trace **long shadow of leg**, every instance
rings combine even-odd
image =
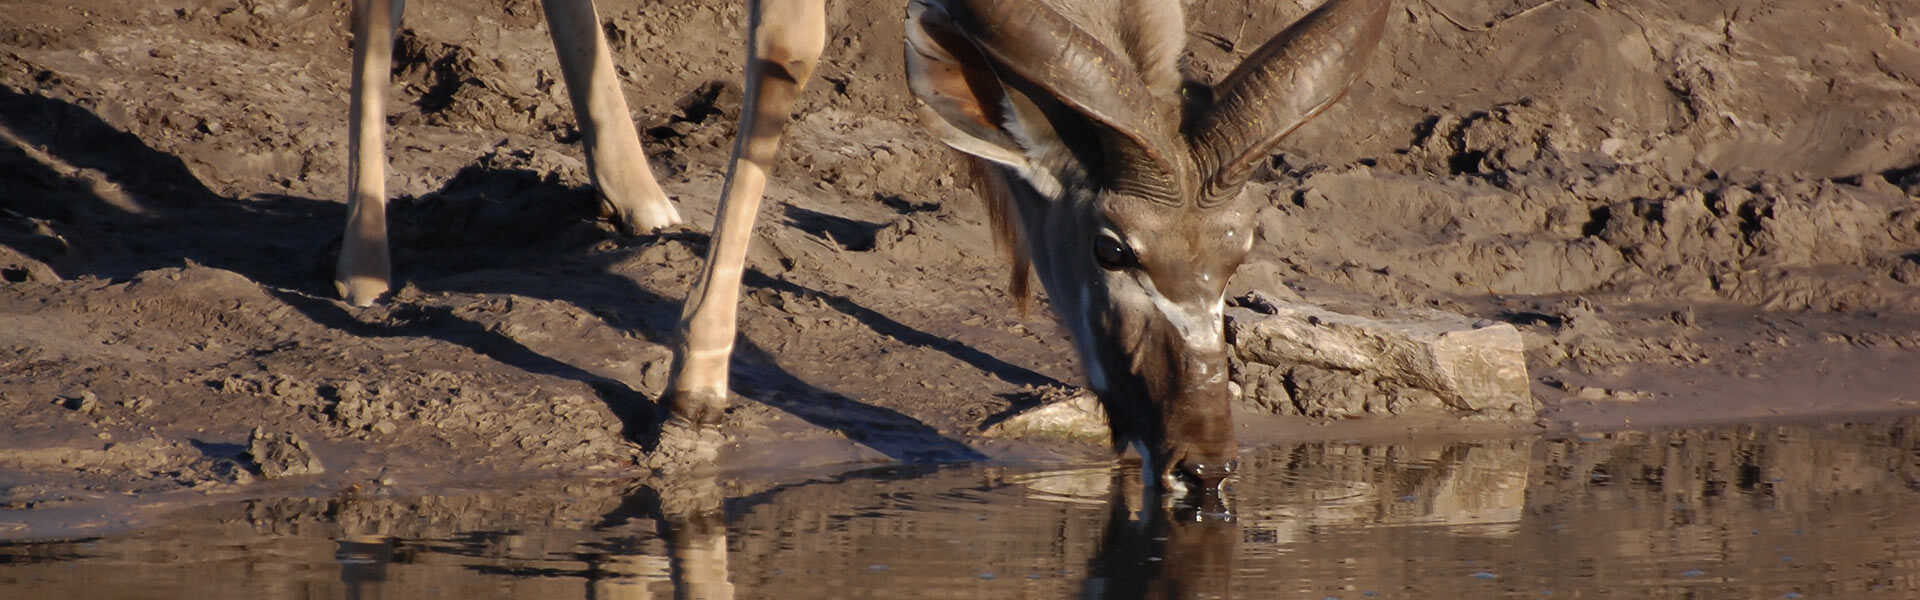
[[[122,279],[152,268],[176,266],[188,261],[231,270],[268,285],[321,291],[320,281],[301,281],[306,269],[290,268],[286,256],[327,235],[318,224],[338,222],[340,207],[334,203],[280,196],[241,201],[224,197],[207,188],[181,158],[149,146],[137,135],[115,128],[86,108],[0,84],[0,208],[11,212],[4,217],[31,220],[42,232],[20,237],[0,232],[0,243],[49,266],[63,279],[91,275],[107,279]]]
[[[0,226],[16,219],[44,225],[51,234],[15,234],[1,226],[0,244],[51,267],[59,277],[127,278],[147,270],[193,263],[231,271],[259,283],[317,325],[366,337],[425,336],[469,348],[526,372],[579,381],[592,387],[623,421],[625,434],[646,444],[654,403],[627,384],[545,355],[443,307],[397,305],[383,309],[405,314],[390,325],[368,324],[332,301],[323,261],[287,258],[317,255],[342,217],[340,204],[295,196],[261,195],[245,200],[224,197],[206,187],[179,157],[157,149],[77,105],[0,84],[0,168],[0,187]],[[571,303],[595,315],[614,315],[608,323],[659,343],[668,341],[679,302],[640,285],[595,258],[590,249],[608,240],[601,232],[585,232],[584,218],[592,214],[593,193],[511,166],[510,156],[458,174],[442,191],[420,199],[395,201],[391,224],[406,273],[458,274],[503,265],[531,276],[438,279],[455,283],[443,290],[462,294],[503,293]],[[820,388],[777,366],[766,351],[744,342],[736,360],[741,384],[735,389],[905,462],[977,459],[981,455],[913,417]],[[843,297],[832,303],[875,329],[911,344],[940,348],[1015,383],[1044,383],[1052,380],[1001,362],[957,342],[917,331]],[[69,171],[80,172],[119,192],[111,195],[79,185]],[[514,238],[504,231],[571,231],[557,239]],[[699,236],[664,234],[631,242],[646,245]],[[804,289],[760,276],[754,283]],[[563,285],[552,264],[567,272]]]
[[[1023,367],[1012,364],[958,341],[937,336],[915,328],[862,305],[849,298],[820,291],[788,281],[774,278],[750,269],[745,276],[750,286],[788,292],[804,297],[819,298],[835,309],[854,318],[876,332],[911,346],[939,350],[957,359],[1014,385],[1059,386],[1063,382]]]
[[[533,261],[563,262],[554,256],[590,254],[589,248],[611,240],[598,231],[581,231],[579,215],[589,213],[591,193],[567,189],[532,171],[513,167],[513,156],[489,157],[491,169],[465,168],[430,199],[396,201],[392,225],[397,246],[415,254],[401,261],[415,272],[450,272],[454,278],[416,283],[427,291],[506,294],[568,302],[654,343],[669,343],[679,303],[617,272],[629,254],[591,255],[563,277]],[[983,455],[909,415],[858,401],[814,385],[778,365],[776,357],[742,337],[732,362],[734,392],[790,413],[816,426],[833,430],[894,459],[911,462],[977,460]],[[648,418],[665,415],[621,383],[556,361],[472,322],[462,321],[445,309],[428,308],[437,318],[403,331],[466,345],[508,365],[590,383],[618,414],[636,416],[625,423],[625,433],[651,450],[660,439]],[[842,297],[821,296],[884,334],[914,345],[939,347],[1010,381],[1044,383],[1052,379],[1006,364],[957,342],[920,332]],[[622,240],[632,248],[676,244],[698,254],[707,236],[685,232],[664,232]],[[535,273],[524,277],[459,278],[458,273],[483,269],[492,262]],[[328,302],[308,315],[334,327],[351,327],[358,322]],[[751,283],[812,294],[811,290],[753,272]],[[557,240],[529,237],[527,230],[558,232]],[[504,241],[521,252],[505,252],[490,247]],[[641,400],[648,405],[644,412],[631,407]]]

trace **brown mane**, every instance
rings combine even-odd
[[[1008,294],[1022,317],[1029,313],[1032,265],[1025,239],[1018,225],[1017,209],[1003,170],[996,165],[950,148],[951,153],[962,160],[967,166],[963,175],[968,179],[966,184],[976,195],[987,212],[989,226],[997,247],[1009,264]]]

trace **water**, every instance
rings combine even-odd
[[[1577,439],[1512,439],[1463,442],[1310,443],[1250,453],[1230,494],[1233,519],[1143,505],[1136,476],[1102,465],[1063,469],[974,466],[876,469],[775,486],[693,480],[651,486],[602,482],[413,498],[274,499],[192,509],[159,526],[100,538],[0,542],[0,597],[15,598],[791,598],[1237,597],[1242,598],[1920,598],[1920,465],[1919,418],[1867,422],[1626,433]]]

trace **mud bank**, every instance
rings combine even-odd
[[[665,342],[703,253],[739,104],[741,6],[731,1],[601,2],[602,16],[655,169],[693,227],[629,237],[598,220],[550,45],[532,0],[481,6],[416,1],[397,51],[389,128],[398,291],[389,303],[358,310],[333,300],[327,278],[344,214],[347,16],[341,2],[287,1],[86,2],[12,6],[0,20],[0,401],[11,421],[0,450],[0,506],[53,508],[112,494],[216,493],[263,485],[325,490],[382,481],[410,484],[643,469],[657,453],[646,432],[670,357]],[[1615,2],[1412,0],[1396,4],[1383,54],[1349,97],[1287,142],[1250,189],[1268,200],[1258,249],[1233,286],[1364,316],[1385,308],[1438,309],[1520,328],[1541,418],[1521,430],[1563,430],[1920,408],[1920,125],[1920,11],[1902,2]],[[879,5],[832,4],[833,33],[771,184],[750,261],[725,462],[745,470],[858,462],[1098,458],[1097,445],[981,438],[982,428],[1043,400],[1067,395],[1079,380],[1064,334],[1045,314],[1012,311],[1001,261],[947,153],[918,131],[901,78],[899,11]],[[1210,79],[1301,13],[1302,5],[1203,0],[1189,4],[1193,74]],[[1469,427],[1438,419],[1340,419],[1246,414],[1244,440],[1437,433]],[[252,449],[255,428],[284,445],[305,445],[325,473],[268,479]]]

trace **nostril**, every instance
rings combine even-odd
[[[1182,472],[1191,479],[1200,484],[1202,488],[1211,490],[1216,488],[1237,470],[1238,465],[1237,460],[1230,459],[1223,461],[1184,461],[1179,466]]]

